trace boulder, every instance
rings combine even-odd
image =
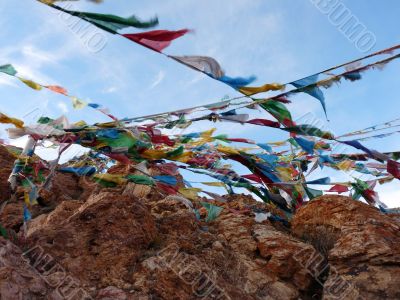
[[[400,226],[388,215],[381,213],[378,209],[347,197],[341,196],[326,195],[315,199],[300,209],[296,214],[292,222],[293,233],[300,238],[308,240],[318,248],[323,248],[326,252],[330,268],[329,275],[324,288],[324,299],[336,299],[340,297],[344,299],[400,299]]]

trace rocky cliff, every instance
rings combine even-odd
[[[0,152],[1,225],[5,228],[0,239],[0,291],[1,299],[178,299],[400,299],[400,224],[396,216],[384,215],[374,208],[343,196],[322,196],[302,207],[291,220],[274,208],[244,195],[224,196],[216,202],[205,199],[188,200],[180,197],[166,195],[155,189],[130,183],[116,188],[103,188],[73,175],[58,174],[50,192],[42,194],[41,204],[33,212],[33,220],[28,224],[25,235],[22,229],[22,200],[11,194],[6,182],[14,158],[1,147]],[[203,200],[224,208],[215,220],[206,223],[207,210],[199,204]]]

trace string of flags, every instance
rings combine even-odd
[[[67,90],[61,86],[55,85],[47,85],[41,84],[35,81],[19,76],[17,71],[14,66],[10,64],[0,66],[0,73],[2,73],[18,79],[23,83],[30,88],[34,90],[39,91],[43,89],[46,89],[52,92],[65,96],[69,98],[72,104],[75,109],[82,109],[87,106],[92,108],[98,111],[116,121],[118,119],[112,115],[108,109],[99,104],[95,103],[89,103],[75,96],[69,95]]]
[[[205,191],[198,188],[178,186],[177,170],[182,169],[212,177],[220,182],[201,182],[205,186],[223,187],[232,194],[235,188],[244,188],[267,202],[275,205],[288,213],[292,213],[303,201],[305,197],[311,199],[323,192],[307,187],[310,185],[333,185],[327,192],[347,192],[352,189],[362,196],[371,204],[386,209],[375,195],[371,198],[371,192],[366,193],[363,185],[357,178],[356,183],[331,183],[329,178],[321,178],[317,180],[305,180],[303,173],[309,169],[308,165],[325,166],[346,172],[353,171],[372,175],[378,178],[375,182],[387,182],[394,178],[400,179],[400,164],[394,160],[400,157],[399,152],[387,153],[377,153],[365,148],[366,155],[335,155],[323,154],[317,146],[317,141],[308,140],[298,137],[291,138],[297,150],[293,153],[286,155],[273,152],[272,147],[264,144],[256,144],[259,150],[255,153],[246,152],[242,149],[228,146],[230,142],[255,143],[246,139],[232,138],[220,135],[214,136],[214,130],[171,137],[166,140],[152,138],[165,136],[151,128],[139,127],[134,131],[126,129],[117,123],[112,127],[99,124],[88,126],[73,124],[64,129],[60,120],[53,120],[47,118],[39,122],[46,127],[40,129],[23,127],[21,132],[21,123],[14,124],[16,128],[9,130],[10,136],[17,137],[30,132],[31,141],[17,159],[10,181],[17,185],[19,180],[26,189],[25,197],[26,215],[28,217],[28,207],[35,204],[38,196],[39,185],[46,181],[43,175],[51,169],[49,165],[33,155],[37,142],[43,140],[49,140],[58,145],[78,144],[91,149],[102,156],[103,160],[90,160],[91,164],[77,164],[71,160],[70,165],[58,167],[57,172],[72,173],[79,176],[90,176],[97,182],[106,186],[112,186],[131,182],[142,185],[157,186],[158,189],[170,194],[178,194],[190,199]],[[105,166],[110,161],[117,161],[123,164],[141,163],[161,171],[161,175],[151,176],[148,171],[143,174],[112,174],[104,173]],[[239,162],[251,170],[253,174],[239,175],[221,162],[230,159]],[[379,161],[383,157],[387,158],[387,165],[357,162],[372,158]]]
[[[254,100],[251,96],[259,93],[284,89],[286,84],[268,83],[258,87],[247,87],[257,79],[254,75],[246,77],[233,77],[227,76],[218,62],[214,58],[205,56],[180,56],[166,55],[162,51],[170,45],[172,41],[192,31],[184,29],[174,31],[168,30],[155,30],[146,32],[127,34],[120,34],[118,30],[128,28],[150,28],[159,24],[157,18],[144,22],[139,21],[136,17],[127,18],[106,14],[99,14],[73,11],[62,8],[54,4],[54,1],[40,0],[36,0],[47,5],[52,8],[82,19],[110,33],[121,36],[161,54],[190,68],[203,73],[211,78],[226,84],[244,95],[244,96]],[[385,54],[390,54],[399,49],[400,44],[392,47],[376,52],[350,62],[339,65],[290,83],[289,84],[297,88],[296,93],[300,92],[304,92],[317,99],[321,103],[326,115],[326,106],[324,96],[317,83],[319,75],[328,74],[334,70],[344,67],[346,70],[340,77],[334,76],[324,81],[323,87],[329,86],[343,78],[353,81],[361,79],[361,72],[366,70],[373,66],[360,67],[360,63],[364,60],[377,56]],[[382,61],[378,66],[382,66],[388,62]],[[265,109],[263,105],[260,106]]]
[[[301,92],[307,92],[314,96],[323,95],[319,87],[329,88],[334,83],[338,83],[343,78],[348,78],[349,74],[353,74],[351,78],[354,82],[355,74],[359,74],[356,77],[361,80],[361,73],[369,69],[380,68],[380,69],[388,63],[400,57],[400,53],[387,58],[337,75],[333,75],[326,79],[314,82],[310,78],[315,78],[315,74],[305,80],[297,80],[294,85],[298,88],[270,98],[258,100],[254,100],[249,104],[242,104],[235,109],[246,108],[252,108],[256,105],[259,105],[273,116],[290,131],[290,127],[294,124],[290,113],[283,103],[291,103],[287,98],[291,95]],[[26,79],[17,75],[17,72],[13,66],[8,64],[0,67],[0,72],[18,78],[26,85],[35,90],[40,90],[45,88],[54,92],[68,97],[72,102],[74,108],[81,109],[88,106],[97,110],[116,121],[118,119],[110,114],[109,110],[96,103],[88,103],[74,96],[70,96],[65,88],[55,85],[43,85],[31,80]],[[200,106],[196,108],[200,108],[215,111],[222,110],[230,106],[236,105],[230,101],[224,101]],[[187,108],[176,112],[155,114],[151,116],[152,118],[175,115],[180,117],[195,112],[195,108]],[[278,127],[275,122],[253,122],[252,124],[265,126]],[[129,119],[123,119],[124,122],[139,121],[143,121],[147,117],[138,117]],[[398,48],[395,46],[379,52],[381,54],[391,52]],[[229,116],[219,116],[219,120],[237,118],[232,116],[234,113]],[[210,115],[203,118],[192,119],[192,121],[202,120],[205,118],[210,118]],[[246,122],[238,119],[237,122]],[[212,117],[218,117],[217,115],[213,115]],[[322,97],[318,98],[322,101]]]
[[[8,145],[4,146],[17,158],[9,180],[12,188],[22,187],[24,194],[24,220],[29,221],[32,217],[29,209],[38,203],[41,191],[50,187],[52,178],[58,172],[85,176],[106,187],[122,185],[130,182],[139,185],[157,187],[158,191],[178,197],[198,216],[190,201],[204,195],[217,201],[225,202],[220,196],[207,190],[207,187],[223,188],[230,194],[234,194],[237,188],[245,189],[262,200],[280,209],[289,216],[307,200],[311,200],[325,192],[348,193],[355,199],[362,197],[370,204],[386,212],[387,208],[374,189],[377,183],[383,184],[400,178],[400,151],[382,153],[364,146],[360,141],[391,136],[400,130],[377,134],[374,132],[396,128],[400,119],[394,120],[338,136],[309,124],[296,124],[286,104],[290,104],[293,96],[299,93],[305,93],[317,99],[327,114],[323,88],[328,88],[342,80],[356,81],[362,79],[362,72],[373,69],[381,69],[390,62],[400,57],[400,44],[285,84],[269,83],[258,86],[248,86],[256,80],[255,76],[241,77],[228,77],[214,58],[203,56],[185,56],[167,55],[162,52],[176,39],[191,31],[187,29],[175,30],[154,30],[146,32],[124,34],[118,33],[122,29],[141,29],[152,28],[159,24],[158,17],[143,21],[134,16],[126,18],[112,15],[73,11],[57,6],[50,0],[37,0],[53,8],[84,20],[110,33],[115,34],[162,54],[175,61],[232,87],[243,96],[176,111],[131,118],[118,119],[98,103],[89,103],[69,94],[65,88],[55,85],[44,85],[20,76],[11,64],[0,66],[0,72],[16,78],[34,90],[46,89],[69,98],[76,109],[88,106],[109,116],[113,121],[89,125],[84,122],[70,123],[64,116],[57,119],[42,116],[35,125],[26,126],[23,121],[0,113],[0,123],[14,125],[7,130],[11,139],[28,136],[28,141],[22,152]],[[166,134],[166,129],[188,128],[195,122],[205,120],[212,122],[233,122],[245,125],[263,126],[288,132],[290,138],[279,142],[262,143],[245,138],[216,134],[214,128],[201,132],[192,132],[180,134]],[[355,174],[366,174],[374,179],[364,181],[356,177],[350,182],[333,182],[327,177],[310,180],[306,178],[316,170],[324,168]],[[37,147],[46,141],[59,148],[58,158],[52,162],[44,161],[34,154]],[[84,155],[73,159],[63,165],[58,164],[61,156],[73,143],[91,150]],[[206,221],[210,222],[220,214],[222,208],[203,200],[202,205],[208,212]],[[252,109],[261,107],[275,119],[251,118],[249,113],[241,113],[241,109]],[[183,171],[210,177],[213,181],[190,182],[181,177]],[[358,153],[346,154],[334,154],[333,147],[337,142],[356,149]],[[239,163],[248,170],[249,174],[238,174],[232,167],[231,162]],[[258,99],[255,95],[272,91],[281,92],[274,96]],[[110,172],[113,165],[126,165],[126,171]],[[389,57],[362,65],[363,61],[387,54]],[[321,191],[314,186],[329,186]],[[289,84],[295,88],[286,91]],[[198,183],[206,187],[191,186]],[[205,115],[195,115],[205,111]],[[245,144],[241,148],[235,144]],[[287,149],[278,151],[281,146]]]

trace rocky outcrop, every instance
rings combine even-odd
[[[35,270],[28,264],[26,262],[23,257],[23,251],[10,242],[0,237],[0,293],[1,299],[42,299],[50,293],[47,284]]]
[[[76,199],[87,199],[94,189],[99,187],[85,177],[79,178],[72,174],[68,174],[56,173],[49,190],[40,189],[39,196],[40,206],[35,206],[31,208],[32,217],[37,217],[43,214],[46,214],[55,209],[59,204]],[[16,158],[5,147],[0,145],[0,215],[1,225],[6,228],[12,229],[18,232],[23,222],[23,190],[20,186],[14,195],[12,193],[8,181],[10,175]],[[10,147],[17,152],[21,149]]]
[[[229,195],[218,197],[214,200],[199,198],[189,200],[175,195],[171,196],[158,189],[131,183],[115,188],[103,188],[87,178],[78,178],[73,175],[56,174],[51,193],[42,193],[42,205],[32,209],[33,218],[27,225],[26,237],[22,231],[22,201],[16,197],[9,198],[0,212],[1,224],[10,232],[14,230],[11,241],[0,238],[0,299],[119,299],[124,300],[185,299],[255,299],[259,300],[324,299],[400,299],[400,224],[395,214],[385,215],[372,207],[346,197],[336,196],[322,196],[300,208],[290,223],[284,214],[273,206],[259,202],[246,195]],[[200,202],[207,202],[224,208],[215,220],[206,222],[207,211]],[[111,173],[135,172],[135,168],[118,165],[111,169]],[[0,159],[0,164],[6,165],[6,160]],[[163,171],[149,169],[156,174]],[[13,160],[7,164],[10,171]]]
[[[309,203],[298,211],[292,222],[292,230],[298,237],[308,240],[318,248],[325,249],[330,268],[329,275],[324,287],[324,299],[335,299],[339,296],[343,299],[400,299],[400,224],[396,222],[389,216],[382,213],[370,206],[343,196],[323,196]]]
[[[16,159],[5,147],[1,146],[0,147],[0,203],[1,203],[7,200],[11,197],[11,190],[8,183],[8,179],[13,167],[13,163]]]
[[[130,198],[114,192],[104,192],[97,195],[92,196],[83,204],[77,207],[73,205],[64,205],[47,216],[45,220],[41,220],[39,225],[34,224],[35,229],[27,237],[29,245],[39,245],[70,273],[78,280],[86,285],[101,288],[113,285],[123,288],[130,279],[133,267],[153,241],[157,232],[154,219],[144,204],[138,200],[134,201]]]
[[[121,188],[101,189],[93,193],[86,201],[74,200],[64,200],[52,212],[35,217],[28,227],[28,233],[23,245],[25,254],[10,244],[3,248],[3,253],[20,260],[19,268],[12,270],[17,274],[0,277],[0,285],[7,287],[2,294],[18,293],[22,290],[33,299],[59,299],[60,295],[76,293],[81,300],[90,295],[93,299],[316,299],[335,299],[339,296],[345,299],[398,299],[399,252],[398,225],[391,218],[368,206],[345,197],[324,196],[311,202],[299,210],[292,222],[292,231],[281,224],[268,220],[256,221],[253,210],[268,212],[275,210],[246,196],[226,196],[218,205],[224,208],[216,220],[208,223],[196,218],[193,209],[198,209],[202,218],[206,215],[199,203],[205,199],[192,200],[193,208],[189,207],[178,197],[164,197],[155,189],[145,199],[129,195],[129,186]],[[34,271],[28,279],[22,275],[29,269]],[[72,287],[67,289],[66,277]],[[20,290],[15,290],[14,284],[20,285]]]
[[[248,208],[253,205],[268,210],[268,206],[257,202],[247,196],[228,199],[226,203],[219,203],[225,208],[217,220],[207,223],[197,220],[192,210],[176,197],[157,198],[152,195],[146,199],[127,195],[128,186],[122,189],[104,189],[100,192],[91,196],[86,202],[76,201],[63,201],[52,213],[35,218],[29,226],[27,240],[30,247],[38,247],[55,260],[83,289],[97,299],[197,299],[201,298],[214,299],[297,299],[302,296],[306,299],[314,282],[312,276],[301,270],[302,262],[296,261],[291,257],[294,252],[312,248],[311,246],[289,235],[266,220],[261,223],[257,223],[252,212]],[[193,201],[194,207],[200,208],[199,201]],[[38,255],[33,251],[32,256]]]

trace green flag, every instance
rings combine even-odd
[[[205,202],[201,202],[201,205],[205,207],[207,211],[207,217],[205,220],[206,222],[210,222],[216,219],[223,209],[222,207],[216,206],[212,204]]]
[[[151,177],[142,175],[134,175],[131,174],[126,176],[126,178],[130,181],[137,184],[153,186],[155,183],[153,179]]]
[[[8,64],[0,66],[0,72],[13,76],[14,76],[18,73],[17,72],[14,67],[10,64]]]
[[[315,136],[320,137],[326,139],[334,139],[334,137],[332,133],[325,131],[323,131],[317,128],[307,124],[303,124],[305,125],[300,125],[284,128],[282,128],[283,130],[302,135],[309,136]]]
[[[65,9],[53,4],[48,5],[52,7],[63,12],[80,18],[89,22],[98,27],[111,33],[116,34],[118,30],[129,27],[140,28],[150,28],[158,25],[158,17],[153,18],[148,21],[140,21],[137,17],[133,16],[126,18],[108,14],[104,14],[85,12],[73,11]]]
[[[273,100],[260,104],[261,107],[267,111],[273,116],[281,123],[285,123],[285,121],[290,123],[292,122],[292,118],[291,114],[284,104],[281,104],[283,103],[276,101]]]

